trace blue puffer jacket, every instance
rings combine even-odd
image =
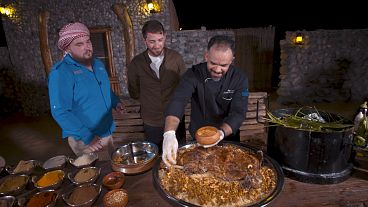
[[[66,55],[63,60],[55,64],[50,72],[48,81],[49,93],[51,112],[53,117],[62,129],[62,134],[63,138],[72,136],[77,140],[82,140],[85,144],[89,144],[95,135],[105,137],[112,134],[115,129],[115,125],[112,116],[112,108],[115,108],[119,100],[112,91],[110,87],[110,83],[108,75],[102,62],[95,58],[93,61],[93,72],[89,70],[84,66],[75,61],[70,55]]]

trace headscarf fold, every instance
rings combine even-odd
[[[77,22],[73,23],[70,23],[66,25],[60,30],[59,35],[58,46],[61,50],[65,51],[72,41],[78,38],[85,36],[89,36],[90,34],[89,30],[88,29],[84,24]]]

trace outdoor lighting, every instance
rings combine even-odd
[[[295,37],[294,43],[297,45],[303,45],[304,43],[304,39],[305,39],[304,37],[301,33],[297,33]]]
[[[9,17],[13,16],[15,12],[15,9],[13,7],[9,6],[0,6],[0,13]]]
[[[150,13],[159,13],[161,9],[158,0],[146,0],[146,10]]]

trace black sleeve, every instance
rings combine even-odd
[[[248,99],[249,95],[248,88],[248,81],[246,77],[241,75],[237,85],[230,107],[229,112],[227,117],[225,117],[224,122],[228,124],[232,129],[233,133],[235,133],[239,128],[242,124],[246,117],[246,114],[248,106]]]
[[[194,76],[193,70],[189,69],[184,73],[184,74],[180,82],[176,88],[173,94],[165,111],[165,117],[171,115],[178,117],[180,119],[183,117],[186,104],[188,103],[192,96],[196,88],[197,82],[196,84],[196,79]]]

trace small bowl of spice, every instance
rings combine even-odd
[[[74,159],[73,158],[69,158],[69,163],[78,168],[81,168],[89,166],[93,166],[98,159],[98,155],[95,153],[86,153],[79,156]]]
[[[109,191],[104,195],[103,199],[103,203],[105,207],[124,207],[127,205],[128,201],[128,192],[124,189],[115,189],[110,191]]]
[[[52,189],[56,189],[60,187],[63,181],[65,176],[65,172],[62,170],[54,170],[44,173],[42,176],[33,178],[34,185],[37,189],[41,190]]]
[[[52,207],[56,205],[57,197],[58,199],[58,192],[57,194],[56,190],[50,189],[48,190],[44,190],[36,193],[31,196],[25,201],[25,205],[21,205],[19,206],[32,207]],[[18,205],[19,203],[21,201],[18,201]]]
[[[29,176],[27,175],[22,174],[19,174],[15,175],[9,175],[3,178],[0,182],[0,195],[16,195],[22,192],[25,188],[29,180]]]
[[[33,170],[36,166],[41,166],[41,165],[40,161],[34,160],[20,160],[16,166],[14,167],[8,166],[6,167],[6,171],[10,174],[31,174]]]
[[[65,203],[69,206],[77,207],[86,206],[92,206],[92,205],[97,199],[101,191],[101,185],[100,185],[89,183],[85,184],[83,184],[76,187],[70,191],[66,193],[63,194],[62,197]]]
[[[93,183],[97,179],[100,174],[101,170],[101,168],[91,166],[89,167],[85,167],[75,172],[72,172],[68,173],[68,177],[70,181],[76,185],[78,185],[86,183]]]
[[[122,187],[125,182],[125,177],[124,173],[120,172],[112,172],[104,176],[102,182],[105,187],[110,190],[114,189],[118,189]]]

